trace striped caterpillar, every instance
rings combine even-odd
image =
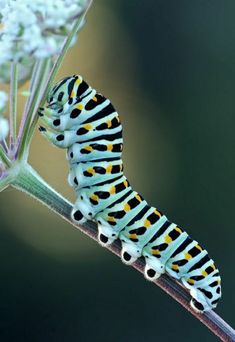
[[[133,190],[123,172],[123,166],[121,158],[123,145],[122,132],[122,127],[117,113],[109,100],[92,88],[78,74],[65,78],[58,82],[50,92],[47,99],[48,105],[40,109],[39,114],[42,121],[48,128],[39,127],[40,132],[52,143],[61,148],[67,148],[67,156],[70,166],[68,181],[76,192],[77,198],[71,214],[72,219],[77,223],[81,223],[87,220],[94,220],[98,225],[98,238],[101,245],[107,246],[117,239],[121,240],[122,247],[121,258],[124,263],[131,264],[142,255],[145,259],[145,278],[153,281],[165,272],[182,283],[190,292],[192,298],[190,303],[194,310],[201,312],[215,308],[221,295],[221,279],[217,268],[205,249],[204,249],[184,231],[175,224],[169,221],[165,215],[155,208],[148,205],[141,195]]]

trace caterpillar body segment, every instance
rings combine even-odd
[[[74,143],[72,146],[71,145],[68,149],[68,156],[70,163],[76,163],[80,161],[83,162],[87,161],[92,160],[106,159],[107,160],[114,157],[119,159],[122,153],[122,139],[117,139],[111,142],[107,140],[103,139],[101,140],[93,142]]]
[[[125,193],[132,191],[128,183],[124,190],[120,192],[119,191],[113,192],[122,186],[122,184],[126,183],[127,181],[125,176],[121,176],[121,177],[111,183],[106,183],[104,186],[103,184],[102,191],[99,185],[95,185],[91,187],[85,187],[81,188],[76,191],[77,195],[77,199],[79,200],[79,203],[82,202],[81,205],[85,204],[88,210],[93,215],[89,215],[89,219],[96,217],[97,221],[97,215],[105,210],[109,206],[110,202],[110,196],[114,201],[118,201]],[[84,213],[83,214],[85,217]]]
[[[97,220],[98,224],[99,238],[102,244],[108,245],[112,243],[116,239],[119,237],[119,234],[136,215],[147,205],[146,201],[142,199],[138,193],[132,190],[127,193],[128,196],[121,202],[117,200],[118,203],[110,206],[105,209],[97,214],[95,218]],[[129,182],[126,185],[124,181],[124,186],[127,187],[129,186]],[[103,240],[105,235],[105,241]]]
[[[113,181],[114,177],[118,177],[123,176],[123,162],[119,159],[111,162],[100,161],[96,161],[80,163],[75,163],[70,165],[70,172],[68,178],[69,184],[76,190],[85,187],[94,185],[102,182]]]
[[[123,247],[122,250],[122,260],[128,264],[132,263],[139,257],[144,254],[144,247],[148,245],[148,243],[152,238],[156,232],[162,225],[167,218],[163,215],[153,207],[145,206],[144,210],[142,213],[143,215],[141,219],[133,220],[121,231],[119,237],[122,242]]]
[[[48,97],[48,106],[40,109],[41,122],[48,128],[40,127],[41,133],[55,145],[61,148],[67,148],[67,157],[70,167],[68,179],[69,183],[75,190],[77,198],[71,214],[74,222],[81,223],[91,219],[98,224],[98,239],[103,246],[109,245],[116,239],[120,239],[122,246],[121,257],[124,263],[131,264],[141,256],[145,258],[145,278],[153,281],[165,272],[174,278],[179,280],[189,290],[192,297],[191,306],[199,312],[208,311],[215,307],[221,295],[221,279],[217,268],[205,249],[204,249],[183,230],[175,224],[169,221],[165,215],[155,208],[148,205],[146,201],[137,192],[133,190],[123,173],[123,166],[121,158],[123,142],[122,135],[122,127],[117,113],[110,101],[90,87],[80,76],[76,75],[63,79],[54,86]]]

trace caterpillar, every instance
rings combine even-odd
[[[124,263],[131,264],[140,257],[144,257],[146,264],[144,274],[147,279],[153,281],[165,272],[172,277],[178,280],[189,290],[192,297],[190,303],[194,310],[202,312],[215,308],[221,296],[221,279],[217,268],[205,249],[189,236],[184,230],[174,223],[170,222],[166,216],[156,208],[149,205],[139,193],[133,190],[123,172],[123,165],[121,157],[123,148],[122,127],[118,114],[109,100],[92,88],[78,74],[60,80],[50,91],[47,99],[48,105],[39,109],[40,118],[44,125],[39,127],[40,132],[57,147],[67,149],[67,157],[70,167],[68,182],[75,190],[77,199],[70,214],[75,223],[82,223],[89,219],[96,222],[98,226],[98,239],[101,245],[106,246],[119,239],[122,245],[121,258]]]

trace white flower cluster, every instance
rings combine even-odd
[[[0,0],[0,20],[1,24],[0,35],[0,65],[9,61],[19,61],[26,56],[32,56],[36,58],[43,58],[52,56],[58,53],[62,45],[64,39],[64,35],[71,29],[71,23],[75,17],[79,16],[87,4],[87,0],[4,0]]]
[[[8,99],[7,93],[3,92],[5,91],[0,91],[0,141],[6,138],[9,132],[9,123],[7,119],[1,116],[1,115],[6,109],[6,107]]]

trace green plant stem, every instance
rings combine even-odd
[[[67,38],[66,38],[60,54],[58,56],[48,77],[48,79],[40,101],[40,107],[41,105],[42,107],[46,100],[47,95],[53,83],[59,69],[69,48],[69,47],[74,36],[77,32],[82,21],[88,10],[90,6],[92,1],[90,0],[88,3],[87,7],[83,14],[76,20]],[[28,144],[30,144],[31,139],[33,135],[38,119],[36,115],[33,119],[31,127],[30,127],[28,139]]]
[[[45,68],[41,81],[41,85],[39,89],[39,92],[35,106],[34,114],[33,114],[31,123],[31,125],[35,117],[38,118],[38,110],[41,100],[42,94],[44,90],[48,75],[50,71],[52,62],[51,59],[49,59],[47,64],[46,64]],[[31,139],[30,132],[30,127],[27,135],[26,138],[24,153],[24,157],[26,161],[28,158],[30,146]]]
[[[29,164],[22,162],[22,165],[17,176],[11,185],[18,189],[25,192],[30,195],[31,195],[52,210],[56,212],[62,216],[65,216],[68,209],[70,205],[69,201],[65,200],[62,196],[46,183],[41,177]]]
[[[20,169],[18,176],[12,181],[12,186],[30,195],[45,205],[71,224],[92,238],[97,241],[97,230],[96,225],[92,222],[88,222],[82,225],[77,226],[71,219],[70,215],[72,208],[72,204],[45,182],[30,165],[26,164]],[[212,310],[203,314],[194,311],[189,304],[190,296],[188,292],[175,280],[164,273],[155,283],[178,302],[206,326],[223,341],[235,341],[235,332],[225,321]],[[117,241],[107,248],[120,257],[121,248],[120,243]],[[143,274],[144,268],[144,260],[138,259],[133,265],[133,267]]]
[[[2,145],[0,145],[0,160],[2,160],[2,161],[6,166],[10,167],[11,165],[11,161],[6,154],[6,153]]]
[[[8,152],[8,146],[5,139],[4,139],[0,141],[0,144],[5,151],[6,152]]]
[[[47,69],[48,63],[50,62],[49,58],[47,58],[40,61],[37,68],[34,82],[35,82],[33,91],[31,95],[31,99],[28,110],[26,114],[26,117],[22,119],[19,135],[18,140],[19,138],[18,153],[17,151],[18,157],[20,161],[21,159],[29,157],[24,154],[26,145],[27,145],[27,140],[32,120],[36,110],[36,106],[38,102],[38,97],[44,84],[43,85],[43,80],[45,76],[45,72]]]
[[[0,192],[1,192],[9,186],[13,180],[13,178],[9,175],[7,176],[2,177],[4,178],[0,178]]]
[[[38,87],[37,97],[35,101],[34,107],[34,111],[32,117],[31,124],[35,116],[37,117],[37,113],[36,113],[35,109],[38,109],[45,86],[47,82],[48,75],[50,71],[52,62],[52,60],[51,58],[47,58],[44,65],[43,72],[41,75],[39,82],[37,85],[35,81],[34,84],[33,91],[35,91],[35,85],[37,89]]]
[[[17,106],[17,100],[18,80],[18,64],[13,62],[11,65],[11,74],[10,93],[10,148],[14,148],[13,147],[16,141],[16,126]]]
[[[47,64],[46,66],[44,74],[42,74],[42,60],[37,60],[33,68],[29,91],[30,94],[26,101],[24,109],[24,111],[20,126],[18,138],[20,144],[24,130],[25,128],[28,115],[30,116],[30,119],[28,119],[29,125],[31,122],[31,117],[33,114],[35,105],[38,100],[38,96],[37,95],[37,99],[35,95],[40,85],[40,80],[45,80],[45,76],[47,69]],[[18,146],[19,150],[20,146]]]
[[[33,95],[32,95],[35,91],[36,89],[35,84],[37,72],[39,66],[40,60],[36,60],[36,61],[33,68],[32,72],[31,81],[30,79],[29,95],[26,101],[25,102],[24,110],[23,114],[23,118],[26,118],[28,112],[31,104],[32,103]]]

